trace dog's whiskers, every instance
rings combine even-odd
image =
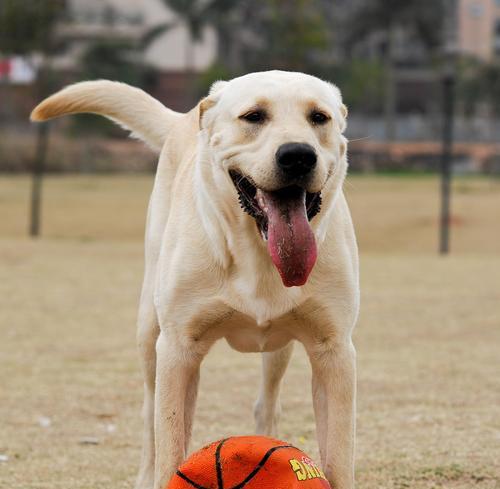
[[[348,141],[349,143],[361,141],[371,139],[374,137],[370,135],[371,136],[360,137],[362,138],[349,139]]]

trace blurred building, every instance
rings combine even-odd
[[[166,4],[160,0],[69,0],[68,20],[61,26],[60,32],[67,38],[75,41],[63,60],[58,61],[65,64],[77,63],[78,55],[88,42],[101,38],[133,39],[137,40],[149,30],[161,24],[167,24],[171,27],[156,39],[146,50],[144,54],[145,61],[151,66],[164,72],[195,71],[202,71],[213,62],[216,51],[216,40],[213,32],[208,28],[201,43],[193,43],[184,24]],[[191,51],[192,55],[187,59],[186,53]]]
[[[212,63],[216,55],[217,43],[215,33],[209,27],[205,30],[203,38],[200,42],[193,42],[184,23],[162,0],[69,0],[67,20],[60,26],[59,35],[67,41],[67,48],[64,54],[58,57],[54,62],[54,67],[67,71],[76,71],[81,57],[90,44],[100,40],[114,39],[139,43],[149,31],[160,25],[168,25],[167,29],[150,43],[140,54],[141,58],[140,62],[145,66],[154,69],[156,73],[154,86],[148,88],[165,103],[175,109],[185,109],[191,104],[190,94],[186,87],[194,73],[203,71]]]
[[[458,0],[457,25],[458,23],[457,35],[458,47],[460,52],[488,62],[500,56],[500,0]]]

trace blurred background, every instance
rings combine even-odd
[[[187,111],[205,94],[213,80],[226,79],[252,71],[278,69],[303,71],[337,83],[350,110],[347,135],[351,141],[349,156],[351,174],[430,175],[442,171],[445,178],[442,223],[461,224],[461,216],[449,216],[447,182],[449,174],[496,177],[500,174],[499,116],[500,106],[500,3],[495,0],[390,0],[256,0],[251,2],[224,0],[1,0],[0,11],[0,172],[4,175],[33,173],[32,215],[16,218],[16,224],[0,223],[0,234],[23,234],[27,227],[32,235],[41,233],[41,174],[153,172],[157,157],[128,138],[124,131],[95,116],[77,116],[37,127],[29,123],[29,111],[45,96],[70,83],[82,80],[104,78],[123,81],[143,88],[172,109]]]
[[[105,78],[138,85],[174,110],[187,111],[206,94],[211,82],[259,70],[276,69],[304,71],[339,85],[348,108],[349,172],[345,190],[353,216],[361,254],[362,310],[355,337],[359,363],[357,478],[360,489],[500,488],[500,392],[498,356],[500,337],[500,0],[0,0],[0,363],[0,488],[131,488],[139,461],[141,380],[135,349],[134,327],[143,266],[142,251],[146,209],[158,156],[107,120],[86,114],[36,125],[29,122],[29,112],[44,97],[66,85],[81,80]],[[235,353],[222,343],[213,348],[203,367],[199,406],[195,423],[193,449],[215,438],[253,431],[252,408],[259,382],[259,355]],[[309,366],[303,351],[298,347],[284,386],[281,436],[317,456],[309,383]]]
[[[224,0],[44,0],[3,0],[0,21],[1,122],[3,131],[12,131],[14,137],[25,134],[29,127],[27,116],[34,103],[47,93],[79,80],[102,78],[116,79],[142,87],[176,110],[188,110],[207,90],[212,81],[234,77],[247,72],[274,69],[304,71],[335,82],[341,89],[350,111],[349,137],[371,139],[351,149],[352,170],[436,169],[436,150],[431,143],[439,139],[442,116],[441,81],[452,57],[457,79],[456,137],[462,143],[481,143],[481,149],[461,145],[457,157],[461,172],[500,173],[498,156],[491,144],[496,142],[500,101],[500,3],[495,0],[393,1],[371,0],[256,0],[251,2]],[[77,123],[66,123],[65,135],[69,137],[79,130],[117,138],[125,135],[93,119],[79,118]],[[14,171],[27,169],[18,150],[9,155],[3,147],[2,169]],[[398,152],[387,143],[415,142]],[[51,168],[56,170],[62,163],[52,159]]]

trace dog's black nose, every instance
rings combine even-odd
[[[314,148],[308,144],[302,143],[287,143],[280,146],[276,154],[276,161],[278,166],[287,177],[293,178],[305,176],[313,170],[316,164],[317,158]]]

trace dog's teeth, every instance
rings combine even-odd
[[[252,217],[256,217],[256,215],[255,211],[252,207],[242,195],[240,194],[238,199],[240,204],[241,208]]]
[[[320,212],[322,200],[321,195],[318,195],[315,199],[313,203],[311,208],[308,211],[308,216],[309,220],[311,219]]]

